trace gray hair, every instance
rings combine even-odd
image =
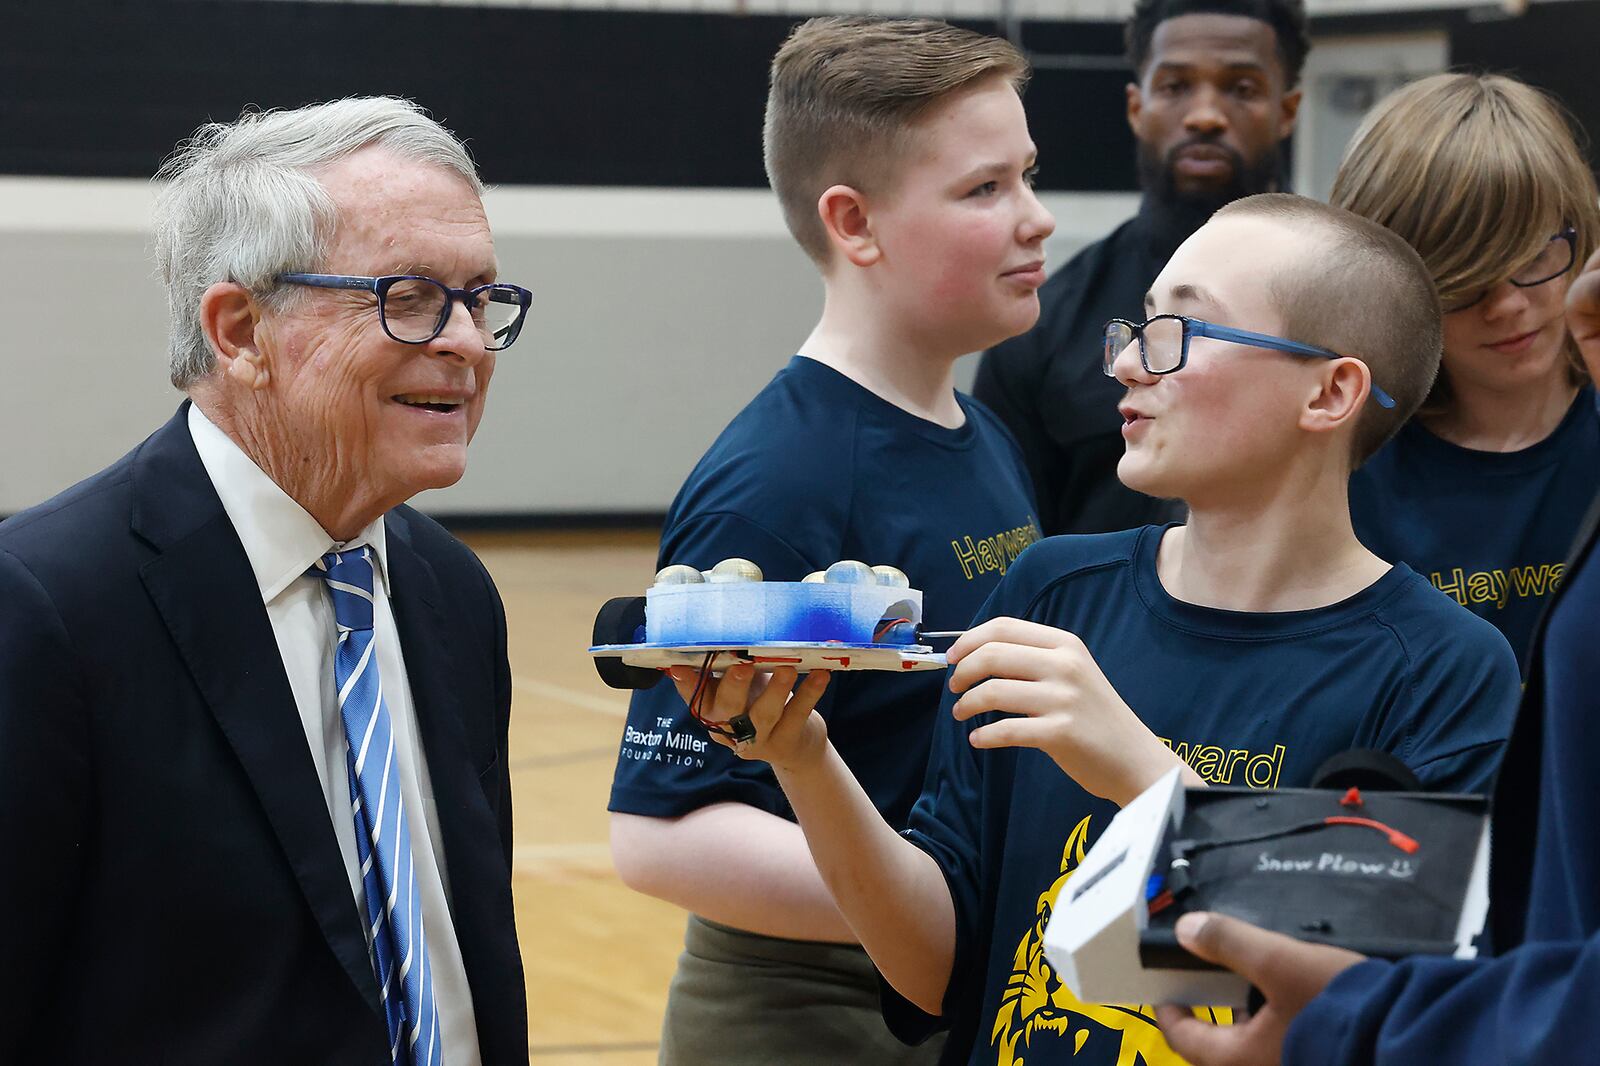
[[[481,197],[484,188],[463,143],[410,100],[392,97],[353,97],[291,110],[245,113],[235,122],[203,125],[162,165],[155,178],[168,182],[157,196],[154,223],[155,254],[167,293],[170,318],[169,351],[171,381],[181,390],[213,371],[216,360],[199,324],[201,295],[214,283],[231,280],[249,289],[268,309],[281,310],[299,294],[274,282],[280,273],[315,269],[321,262],[338,220],[336,208],[314,171],[368,146],[381,146],[406,159],[445,168],[462,176]]]

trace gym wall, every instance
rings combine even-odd
[[[233,119],[243,106],[286,107],[358,92],[411,95],[467,140],[493,190],[487,201],[505,276],[534,290],[535,306],[522,339],[499,360],[490,407],[464,482],[419,501],[437,514],[539,520],[659,514],[708,441],[800,343],[820,307],[820,283],[786,234],[760,168],[760,127],[767,64],[794,16],[420,4],[186,0],[154,4],[12,1],[0,43],[0,308],[7,326],[0,367],[14,400],[0,427],[0,515],[26,508],[115,459],[170,414],[180,398],[165,382],[165,308],[147,251],[151,175],[173,145],[204,121]],[[1054,265],[1134,211],[1133,145],[1122,117],[1121,29],[1113,22],[1029,22],[1021,27],[1029,50],[1073,59],[1040,68],[1026,98],[1043,168],[1041,186],[1060,226],[1049,250]],[[1452,63],[1511,70],[1559,92],[1590,128],[1600,128],[1600,93],[1583,43],[1600,39],[1600,0],[1537,4],[1521,18],[1485,21],[1463,10],[1318,19],[1316,31],[1342,35],[1445,31]]]

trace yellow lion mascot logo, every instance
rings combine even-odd
[[[1093,1061],[1110,1061],[1114,1049],[1116,1066],[1175,1066],[1183,1061],[1168,1048],[1156,1023],[1152,1006],[1091,1005],[1080,1002],[1057,976],[1043,955],[1044,932],[1059,893],[1086,856],[1090,820],[1087,816],[1073,828],[1064,848],[1059,876],[1037,899],[1035,920],[1016,949],[1011,972],[991,1034],[991,1045],[997,1049],[996,1066],[1026,1066],[1035,1040],[1071,1040],[1073,1056],[1088,1050]],[[1231,1011],[1224,1008],[1198,1008],[1196,1014],[1221,1024],[1231,1023]]]

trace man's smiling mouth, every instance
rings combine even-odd
[[[450,413],[462,407],[465,401],[458,397],[427,393],[399,394],[392,398],[397,402],[406,406],[424,409],[438,413]]]

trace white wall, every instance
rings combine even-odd
[[[536,301],[520,341],[500,358],[486,417],[462,483],[418,501],[436,513],[553,513],[663,510],[692,464],[730,417],[788,358],[817,317],[821,290],[814,271],[788,237],[771,194],[757,190],[610,190],[520,187],[494,190],[486,201],[505,277],[532,288]],[[0,177],[0,377],[11,400],[0,423],[0,516],[35,504],[118,458],[168,417],[182,398],[165,382],[165,304],[148,255],[148,182]],[[1053,267],[1133,213],[1136,197],[1119,195],[1047,195],[1059,227],[1048,249]]]
[[[1408,34],[1318,38],[1305,63],[1300,81],[1305,95],[1296,125],[1293,187],[1303,194],[1327,200],[1346,147],[1370,108],[1384,96],[1411,81],[1443,71],[1449,66],[1449,39],[1443,30]]]

